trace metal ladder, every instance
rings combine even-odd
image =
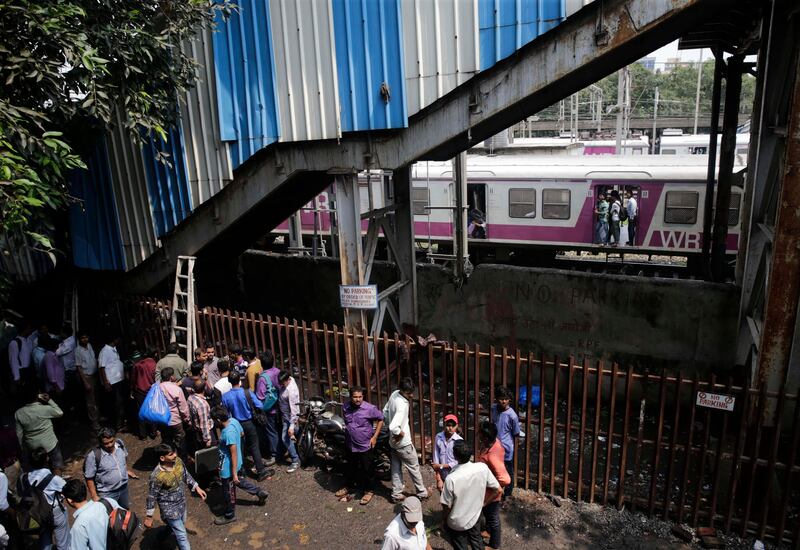
[[[177,342],[179,349],[185,350],[185,359],[190,365],[193,360],[193,352],[195,345],[195,284],[193,272],[196,257],[190,256],[178,256],[176,270],[172,308],[170,342]]]

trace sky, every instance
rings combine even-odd
[[[678,57],[682,61],[695,62],[699,60],[702,51],[702,60],[709,60],[712,56],[710,49],[678,50],[678,42],[677,40],[647,55],[646,57],[656,57],[656,68],[659,68],[659,64],[665,63],[668,59]]]

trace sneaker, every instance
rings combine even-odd
[[[213,520],[214,525],[225,525],[236,521],[236,517],[230,517],[230,518],[222,516],[217,516],[219,517],[215,517],[214,522]]]
[[[257,474],[257,481],[262,481],[266,479],[275,475],[275,470],[272,468],[268,468]]]
[[[292,473],[299,469],[300,467],[301,466],[297,463],[293,463],[287,468],[286,472],[288,473]]]
[[[264,506],[269,495],[266,491],[259,493],[258,498],[258,505],[260,506]]]
[[[272,466],[276,464],[276,459],[273,457],[272,457],[265,461],[264,462],[265,466],[268,467]]]

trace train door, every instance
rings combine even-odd
[[[487,238],[487,209],[486,184],[480,183],[468,183],[467,188],[468,212],[468,222],[471,229],[469,236],[473,238]]]
[[[626,191],[630,191],[636,203],[637,218],[642,206],[642,191],[640,186],[621,183],[610,183],[597,185],[595,188],[595,204],[597,204],[600,194],[604,194],[610,208],[613,201],[609,195],[614,191],[619,194],[622,207],[627,209],[628,200],[626,195]],[[620,243],[633,246],[642,241],[636,237],[636,230],[638,227],[638,219],[631,221],[620,223]],[[595,241],[602,237],[595,236]]]

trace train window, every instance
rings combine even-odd
[[[542,217],[546,219],[570,219],[570,190],[564,189],[544,189],[542,192]]]
[[[697,220],[699,193],[687,191],[671,191],[666,193],[666,199],[664,223],[690,224],[694,224]]]
[[[509,189],[509,217],[514,218],[534,218],[536,214],[536,198],[535,189]]]
[[[430,191],[426,188],[412,188],[412,199],[413,215],[428,215],[430,211],[425,208],[430,205]]]
[[[676,150],[674,149],[661,149],[661,154],[664,155],[674,155],[676,154]]]
[[[739,222],[740,211],[741,197],[741,193],[732,193],[730,198],[730,202],[728,216],[728,226],[736,226]]]

